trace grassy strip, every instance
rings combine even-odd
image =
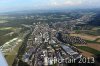
[[[93,43],[100,44],[100,42],[93,41],[89,40],[84,40],[88,43]]]
[[[86,46],[77,46],[77,48],[78,48],[85,51],[89,52],[95,55],[96,55],[100,54],[100,51],[94,49]]]
[[[98,41],[100,38],[98,38],[93,41]]]

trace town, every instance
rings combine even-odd
[[[31,33],[27,41],[27,46],[26,44],[25,53],[22,55],[21,59],[17,58],[16,59],[17,64],[19,63],[20,65],[20,61],[24,62],[30,66],[39,66],[43,65],[44,66],[53,65],[58,64],[56,65],[62,66],[67,63],[63,62],[61,63],[57,62],[59,58],[61,60],[64,59],[74,59],[74,61],[82,57],[82,56],[75,46],[71,45],[73,44],[77,44],[77,43],[82,45],[86,45],[86,42],[82,39],[78,37],[72,36],[67,36],[68,34],[70,32],[65,32],[65,31],[63,32],[60,27],[56,29],[55,29],[49,25],[47,24],[41,24],[40,22],[34,25],[36,26],[32,27],[31,25],[31,29],[30,31]],[[64,36],[65,34],[66,36]]]

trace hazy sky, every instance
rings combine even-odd
[[[99,9],[100,5],[100,0],[0,0],[0,12],[9,11],[23,10],[34,9],[44,9],[59,8],[92,8],[96,7],[97,8],[98,7]]]

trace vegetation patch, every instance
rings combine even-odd
[[[78,48],[85,51],[89,52],[95,55],[96,55],[100,54],[100,51],[94,49],[86,46],[77,46],[77,48]]]
[[[93,41],[89,40],[84,40],[88,43],[91,43],[100,44],[100,42]]]

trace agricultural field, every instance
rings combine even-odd
[[[0,24],[3,23],[7,23],[9,21],[5,20],[0,20]]]
[[[80,52],[83,52],[81,54],[86,57],[92,57],[100,54],[100,35],[93,35],[88,33],[88,34],[80,31],[79,33],[69,34],[72,36],[76,36],[80,37],[86,41],[88,43],[85,45],[78,45],[80,44],[74,45],[77,47]],[[95,28],[92,30],[98,30],[100,28]],[[85,30],[85,32],[86,32],[86,31]],[[95,34],[95,31],[94,32]],[[90,31],[90,33],[91,33],[91,32]]]
[[[84,34],[71,34],[71,36],[77,36],[82,38],[83,39],[92,41],[97,39],[100,38],[100,36],[96,36]]]
[[[0,46],[7,42],[8,41],[18,36],[18,32],[19,33],[21,29],[20,28],[12,27],[0,27]]]
[[[100,38],[99,40],[96,41],[99,42],[100,42]]]
[[[100,54],[100,51],[97,50],[89,47],[87,46],[77,46],[77,48],[78,48],[85,51],[93,54],[93,55],[97,55]]]
[[[14,30],[16,28],[12,27],[1,27],[0,30]]]
[[[22,41],[21,41],[17,44],[19,45],[14,46],[16,47],[11,50],[12,51],[6,52],[5,57],[7,61],[9,66],[12,66],[14,60],[18,52],[20,45],[21,47]],[[17,42],[16,41],[16,43],[17,43]],[[10,60],[9,61],[9,59],[10,59]]]
[[[92,53],[85,51],[81,49],[78,49],[81,53],[83,56],[88,57],[92,57],[94,55]]]
[[[89,43],[86,45],[89,47],[97,50],[100,51],[100,45],[99,44]]]

